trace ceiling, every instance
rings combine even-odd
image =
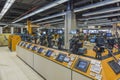
[[[55,1],[58,1],[56,0],[16,0],[14,4],[11,7],[0,21],[1,22],[10,23],[30,13],[33,11],[37,10],[37,9],[47,5]],[[76,13],[76,18],[78,19],[82,19],[78,21],[83,24],[86,22],[88,22],[87,18],[89,18],[99,16],[110,14],[113,14],[120,13],[119,9],[118,11],[117,11],[105,13],[93,15],[87,16],[83,16],[83,14],[97,11],[101,10],[106,9],[117,7],[120,7],[120,4],[118,3],[116,3],[112,4],[99,7],[86,10],[82,11]],[[51,15],[66,11],[67,7],[67,2],[63,4],[61,4],[55,7],[42,12],[38,14],[28,18],[30,19],[28,20],[34,20],[46,17],[47,16],[51,16]],[[73,0],[73,7],[74,9],[86,6],[92,4],[93,4],[104,1],[111,1],[109,0]],[[2,9],[5,4],[5,2],[8,0],[0,0],[0,13]],[[117,19],[115,20],[119,20],[120,18],[119,16],[116,16],[112,17],[107,17],[107,20],[112,20],[110,21]],[[26,23],[26,19],[21,21],[19,22],[21,23]],[[94,19],[90,19],[93,20],[93,24],[94,23]],[[58,18],[60,18],[59,16]],[[84,20],[85,19],[87,20]]]

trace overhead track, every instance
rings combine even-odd
[[[29,14],[24,16],[17,20],[11,23],[15,23],[30,17],[44,11],[54,7],[63,3],[67,2],[69,0],[58,0],[54,2],[53,1],[50,5],[49,3],[48,5],[38,9],[38,10],[35,11],[30,13]]]
[[[85,11],[86,10],[95,8],[107,5],[116,3],[120,2],[120,0],[106,0],[104,1],[103,1],[93,4],[86,6],[78,8],[75,9],[74,12],[78,12]]]

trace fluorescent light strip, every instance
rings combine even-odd
[[[55,22],[62,21],[65,19],[58,19],[56,20],[49,21],[38,23],[39,24],[43,24]]]
[[[63,16],[67,13],[65,12],[57,14],[51,16],[40,19],[32,21],[32,23],[38,22],[49,19],[61,16]]]
[[[32,12],[29,14],[11,23],[15,23],[30,17],[34,15],[49,9],[61,4],[67,2],[69,0],[58,0],[54,2],[53,2],[50,4],[39,9],[33,12]]]
[[[120,0],[107,0],[93,4],[83,7],[77,8],[73,11],[75,12],[78,12],[83,11],[94,8],[103,6],[116,3],[120,2]]]
[[[111,14],[99,16],[87,18],[79,19],[77,20],[85,20],[96,19],[109,17],[120,16],[120,13],[114,13],[116,14]]]
[[[120,7],[115,7],[113,8],[105,9],[93,12],[83,14],[82,16],[87,16],[96,15],[104,13],[115,12],[116,11],[120,11]]]
[[[16,0],[7,0],[0,14],[0,21],[6,13],[13,4],[15,1]]]

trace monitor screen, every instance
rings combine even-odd
[[[24,46],[25,42],[24,42],[20,45],[23,46]]]
[[[71,29],[70,34],[74,34],[73,35],[77,33],[77,31],[76,30],[72,30]]]
[[[18,45],[21,45],[22,42],[19,42]]]
[[[91,38],[90,41],[91,43],[95,43],[95,38]]]
[[[41,53],[43,50],[43,48],[39,48],[38,53]]]
[[[29,44],[27,48],[30,49],[30,48],[32,44]]]
[[[63,62],[66,56],[67,55],[63,54],[60,53],[56,59],[57,61],[62,62]]]
[[[45,56],[50,57],[53,51],[49,50],[48,50],[45,55]]]
[[[116,62],[113,60],[108,62],[109,65],[116,74],[119,74],[120,72],[120,65]]]
[[[81,71],[86,72],[89,65],[89,61],[81,59],[79,59],[75,66],[75,68]]]
[[[24,42],[23,42],[19,45],[22,46]]]
[[[47,32],[43,32],[44,36],[46,33]]]
[[[24,48],[26,45],[26,43],[24,43],[23,46]]]
[[[34,51],[37,50],[37,46],[35,46],[31,49]]]
[[[70,58],[69,57],[65,57],[64,60],[64,62],[69,62],[70,60]]]
[[[112,34],[110,33],[106,33],[106,37],[112,37]]]
[[[62,34],[63,32],[63,30],[58,30],[57,32],[58,34]]]
[[[85,69],[84,68],[86,67],[87,63],[85,62],[79,62],[78,67],[79,68]]]
[[[83,30],[83,33],[88,33],[89,30]]]

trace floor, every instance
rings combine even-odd
[[[43,79],[33,70],[21,60],[17,57],[15,52],[8,51],[10,50],[6,47],[0,47],[0,80],[45,80]]]

